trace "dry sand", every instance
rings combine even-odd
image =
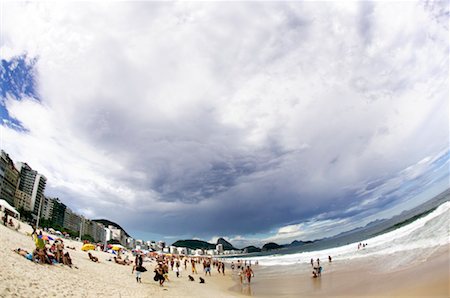
[[[108,261],[113,255],[97,251],[90,251],[93,255],[99,258],[100,263],[91,262],[86,253],[80,250],[82,244],[76,241],[64,240],[65,246],[77,247],[75,251],[68,249],[74,264],[78,269],[60,265],[44,265],[36,264],[13,252],[12,250],[20,247],[31,252],[34,247],[34,242],[26,233],[32,232],[30,227],[22,223],[19,233],[0,224],[0,297],[236,297],[241,295],[226,290],[234,284],[229,276],[221,276],[213,270],[212,276],[204,277],[207,283],[199,285],[197,276],[195,282],[188,282],[187,272],[182,272],[182,277],[178,279],[173,271],[169,273],[170,282],[166,282],[164,287],[160,287],[157,282],[153,281],[155,263],[143,262],[148,271],[142,274],[142,284],[136,283],[135,275],[131,273],[133,266],[124,266]]]

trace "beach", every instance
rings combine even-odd
[[[142,273],[142,283],[136,283],[135,276],[132,272],[132,266],[120,265],[108,260],[112,259],[113,255],[98,251],[90,251],[101,263],[90,262],[87,252],[81,251],[82,242],[64,240],[65,246],[75,247],[75,250],[65,249],[70,252],[73,263],[72,269],[64,265],[42,265],[29,261],[12,250],[20,248],[30,251],[34,250],[34,243],[30,236],[31,228],[22,222],[19,231],[0,225],[0,266],[1,270],[0,281],[0,297],[184,297],[243,297],[247,296],[264,297],[402,297],[449,297],[449,245],[439,246],[423,258],[407,263],[399,263],[398,259],[403,258],[407,251],[389,255],[380,255],[376,257],[329,261],[323,258],[321,265],[324,269],[321,277],[313,278],[311,273],[312,267],[308,260],[292,265],[267,266],[253,265],[255,276],[250,284],[241,284],[237,272],[230,269],[229,263],[224,277],[213,268],[211,276],[204,276],[200,264],[197,269],[199,274],[193,275],[196,281],[190,282],[187,277],[190,272],[190,264],[182,274],[178,279],[173,271],[169,272],[170,281],[164,283],[164,287],[160,287],[153,279],[153,271],[156,265],[155,261],[144,260],[144,266],[149,271]],[[206,284],[201,284],[197,281],[199,276],[205,277]]]
[[[98,258],[100,263],[90,261],[86,252],[81,251],[82,242],[64,240],[65,246],[75,247],[75,250],[66,249],[70,254],[73,264],[72,268],[62,265],[41,265],[30,261],[16,253],[12,250],[19,248],[25,249],[31,252],[34,248],[34,241],[25,233],[31,233],[31,227],[21,222],[21,228],[18,232],[0,224],[0,297],[150,297],[238,297],[240,294],[227,291],[234,284],[229,276],[221,276],[213,269],[211,278],[202,274],[194,275],[196,282],[190,282],[187,277],[188,272],[182,272],[182,277],[177,278],[173,270],[169,272],[170,282],[165,282],[164,287],[160,287],[153,279],[155,262],[144,261],[144,266],[149,271],[142,273],[142,283],[137,283],[131,265],[127,266],[117,264],[112,261],[106,261],[114,256],[110,254],[98,251],[89,251]],[[200,284],[197,276],[202,276],[206,279],[206,284]]]
[[[383,269],[395,262],[396,254],[388,258],[371,259],[329,262],[325,260],[320,265],[325,269],[319,278],[312,278],[312,265],[308,262],[292,266],[254,266],[255,276],[250,285],[244,283],[243,285],[237,284],[233,287],[233,291],[249,296],[264,297],[354,297],[450,297],[450,287],[449,247],[442,247],[432,254],[425,260],[413,265],[387,271]]]

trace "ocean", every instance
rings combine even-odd
[[[440,200],[437,207],[431,208],[427,205],[429,209],[418,214],[418,211],[407,219],[393,224],[388,228],[383,228],[384,233],[372,233],[370,237],[364,238],[363,234],[370,235],[365,231],[361,231],[346,238],[346,240],[357,239],[356,241],[337,246],[342,240],[331,239],[327,241],[315,243],[285,250],[281,250],[268,255],[260,255],[256,254],[236,257],[226,261],[230,262],[238,259],[250,261],[254,264],[257,260],[260,266],[283,266],[309,263],[311,258],[315,260],[319,258],[322,262],[328,262],[328,256],[332,257],[333,262],[345,262],[351,260],[364,258],[368,261],[382,257],[392,258],[387,266],[379,266],[381,270],[390,271],[425,261],[431,255],[438,250],[450,246],[450,203],[446,194],[446,198]],[[359,243],[368,244],[363,248],[358,249]]]

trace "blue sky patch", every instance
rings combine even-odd
[[[4,102],[7,96],[17,100],[20,100],[25,97],[30,97],[40,101],[36,88],[35,71],[34,67],[37,60],[36,58],[31,59],[27,59],[26,55],[11,58],[10,60],[1,59],[0,76],[0,95],[1,99],[0,112],[0,116],[2,120],[2,123],[16,130],[24,130],[19,121],[18,121],[10,116]]]

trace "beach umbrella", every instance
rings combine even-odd
[[[81,249],[82,251],[95,250],[96,246],[92,244],[88,243],[87,243],[83,245]]]
[[[112,248],[110,249],[117,251],[118,251],[122,248],[121,247],[117,246],[112,246]]]
[[[34,234],[34,239],[36,247],[36,248],[43,249],[45,248],[45,244],[43,240],[35,235]]]
[[[43,240],[49,240],[53,241],[54,239],[51,237],[47,235],[39,235],[38,237]]]

